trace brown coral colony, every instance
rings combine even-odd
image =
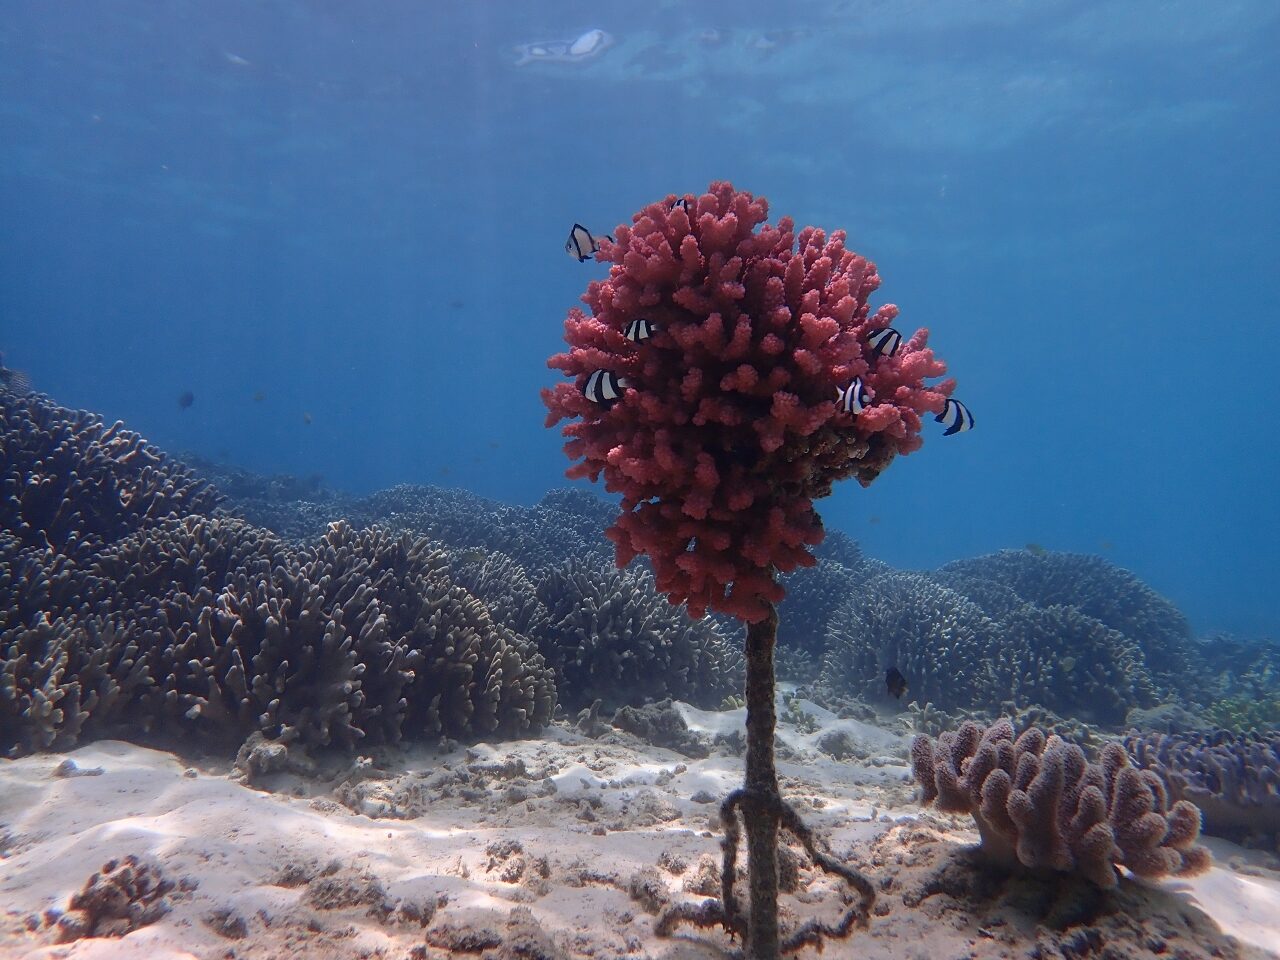
[[[1141,877],[1188,876],[1205,872],[1211,863],[1208,850],[1196,844],[1200,829],[1200,812],[1192,803],[1180,800],[1171,805],[1163,781],[1153,772],[1133,768],[1123,747],[1113,742],[1103,747],[1096,762],[1089,762],[1081,748],[1032,726],[1015,739],[1012,723],[1004,718],[986,729],[971,721],[936,738],[916,737],[911,748],[913,775],[923,788],[922,801],[943,812],[972,814],[980,831],[982,855],[1000,866],[1079,874],[1104,890],[1117,885],[1120,866]]]

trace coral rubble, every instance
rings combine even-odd
[[[130,854],[122,859],[109,861],[90,877],[82,889],[71,897],[69,909],[57,919],[57,942],[64,943],[86,938],[120,937],[157,921],[170,910],[168,896],[175,888],[174,882],[166,878],[157,866]]]

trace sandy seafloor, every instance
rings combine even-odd
[[[7,958],[308,958],[561,957],[710,958],[724,955],[729,942],[720,932],[684,929],[672,938],[654,935],[654,912],[669,900],[696,900],[719,891],[718,800],[741,781],[741,760],[725,749],[698,760],[615,731],[595,740],[560,722],[529,741],[384,751],[341,772],[274,773],[246,786],[227,762],[204,762],[115,740],[0,763],[0,956]],[[1280,858],[1210,839],[1217,863],[1205,877],[1152,884],[1126,880],[1117,892],[1100,900],[1054,883],[994,877],[974,869],[965,847],[977,840],[970,820],[920,810],[904,761],[907,737],[804,705],[817,729],[779,728],[783,791],[824,836],[832,852],[864,869],[878,888],[877,906],[869,928],[828,946],[823,956],[936,960],[971,957],[1274,957],[1280,949]],[[166,914],[121,937],[86,937],[59,944],[57,914],[105,860],[140,856],[173,883]],[[841,910],[840,887],[802,863],[784,900],[784,915],[836,917]],[[744,711],[706,712],[677,704],[692,729],[710,735],[742,729]],[[851,754],[840,762],[813,749],[832,730],[845,730]],[[1073,913],[1077,922],[1054,930],[1055,919]]]

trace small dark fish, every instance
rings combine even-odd
[[[656,329],[652,322],[647,319],[641,318],[636,318],[629,322],[624,330],[624,336],[629,340],[633,342],[641,342],[648,339],[652,336]]]
[[[584,262],[596,254],[600,250],[599,240],[587,228],[575,222],[565,244],[565,251],[579,262]],[[602,235],[602,237],[614,243],[614,238],[609,235]]]
[[[304,412],[303,417],[304,424],[308,425],[312,425],[313,419],[311,412]]]
[[[1031,542],[1025,545],[1025,550],[1035,556],[1040,557],[1047,556],[1049,551],[1039,543]]]
[[[894,356],[902,342],[902,335],[893,328],[889,327],[875,331],[868,335],[867,341],[872,350],[874,356]]]
[[[265,400],[266,396],[264,391],[259,390],[254,394],[252,398],[254,402],[262,402]]]
[[[859,415],[870,404],[870,397],[861,378],[855,377],[847,388],[837,388],[837,401],[844,412]]]
[[[188,390],[183,392],[178,398],[177,402],[179,407],[184,410],[189,408],[193,405],[195,398],[194,393]]]
[[[595,403],[609,405],[615,402],[623,396],[623,390],[630,385],[627,380],[610,371],[598,370],[590,374],[583,388],[584,395]]]
[[[974,417],[963,403],[957,400],[948,398],[945,403],[943,412],[935,417],[935,422],[946,424],[947,428],[942,435],[947,436],[973,429],[975,424]]]
[[[905,678],[896,667],[890,667],[886,673],[886,684],[887,692],[896,699],[900,699],[908,691],[908,685]]]

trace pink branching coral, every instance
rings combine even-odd
[[[824,533],[813,503],[846,476],[868,485],[895,457],[920,447],[921,414],[941,412],[954,383],[924,384],[946,372],[921,329],[894,350],[876,349],[867,336],[889,327],[899,313],[893,304],[871,309],[867,300],[881,282],[873,263],[844,248],[845,233],[807,227],[796,233],[789,217],[768,225],[766,201],[718,181],[702,196],[669,197],[646,207],[616,231],[616,242],[602,240],[598,258],[612,263],[607,280],[590,283],[583,299],[592,313],[573,308],[564,326],[569,349],[548,362],[575,380],[543,391],[548,427],[567,419],[565,452],[576,462],[567,476],[605,479],[606,489],[622,494],[622,514],[608,532],[622,566],[642,552],[652,559],[658,589],[699,617],[709,607],[750,622],[761,622],[784,593],[774,575],[816,562],[807,548],[820,542]],[[612,374],[622,397],[611,403],[589,396],[588,380],[597,370]],[[836,397],[859,377],[868,403],[860,412],[845,410]]]
[[[1188,801],[1169,802],[1165,786],[1156,774],[1131,767],[1123,746],[1111,742],[1101,749],[1098,762],[1090,763],[1080,747],[1031,727],[1015,740],[1012,724],[1006,718],[986,729],[971,721],[933,741],[917,736],[911,750],[914,777],[923,787],[923,802],[946,812],[972,814],[981,833],[983,854],[1003,865],[1077,873],[1105,890],[1117,885],[1117,864],[1142,877],[1187,876],[1206,871],[1211,861],[1208,850],[1196,844],[1200,828],[1200,810]]]

